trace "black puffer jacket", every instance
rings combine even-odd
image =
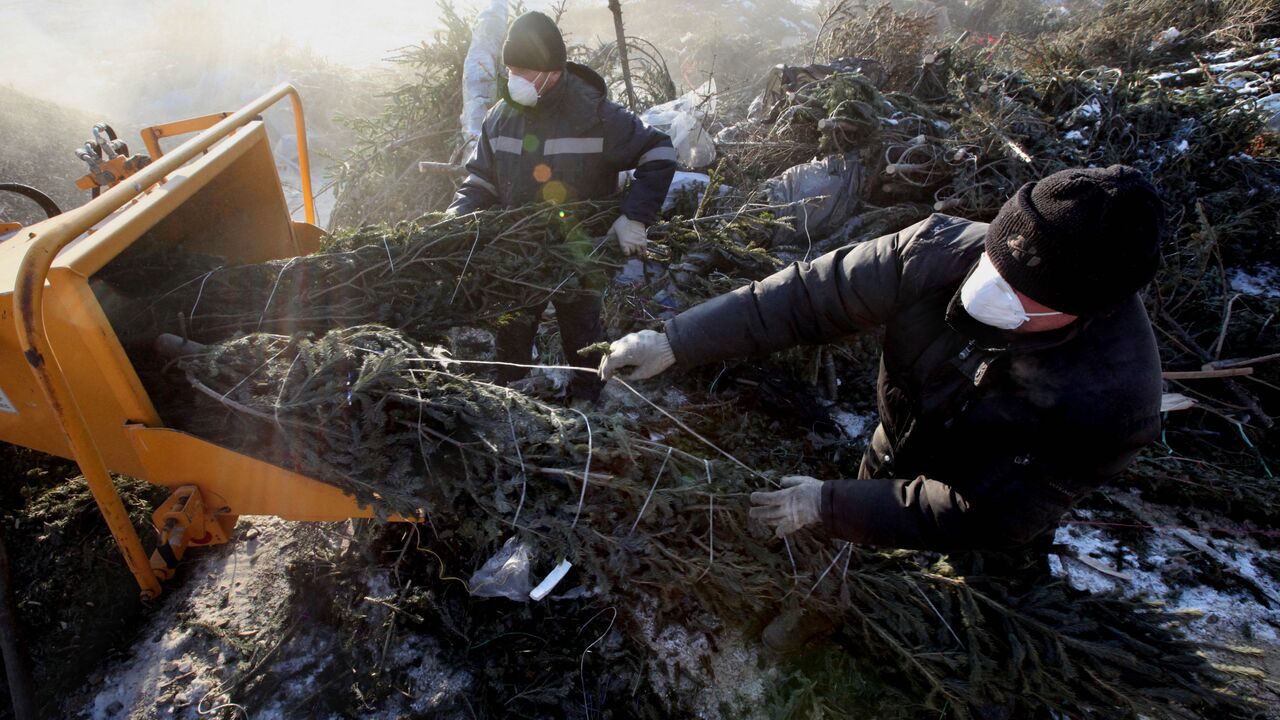
[[[676,153],[668,136],[642,122],[639,117],[607,98],[607,88],[598,74],[584,66],[569,62],[559,82],[530,109],[510,101],[503,84],[500,100],[486,116],[478,143],[466,166],[468,173],[448,210],[463,214],[493,206],[513,207],[539,201],[563,202],[605,198],[616,193],[618,173],[635,168],[635,176],[621,204],[621,211],[632,220],[651,225],[660,210],[676,168]]]
[[[981,255],[986,225],[937,214],[900,232],[832,252],[809,264],[796,263],[770,277],[690,309],[668,322],[665,330],[681,367],[775,351],[795,345],[829,342],[858,331],[883,325],[885,336],[878,390],[881,419],[857,480],[826,482],[822,502],[823,523],[833,535],[867,545],[945,550],[1003,547],[1025,543],[1057,522],[1064,510],[1127,466],[1141,447],[1158,437],[1161,388],[1159,359],[1151,324],[1136,294],[1108,313],[1054,331],[1018,334],[1000,331],[972,320],[959,305],[958,289]]]

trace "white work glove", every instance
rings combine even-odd
[[[749,496],[753,506],[748,515],[773,528],[777,537],[782,538],[805,526],[819,522],[823,482],[808,476],[786,476],[781,479],[782,490],[768,492],[754,492]]]
[[[628,335],[611,343],[609,351],[602,359],[599,368],[599,376],[606,381],[625,366],[636,368],[627,376],[627,380],[640,380],[652,377],[662,372],[674,364],[675,360],[671,346],[665,334],[650,330],[644,330]]]
[[[630,219],[625,214],[619,216],[610,228],[608,235],[616,238],[624,254],[629,256],[642,253],[647,245],[647,230],[644,224]]]

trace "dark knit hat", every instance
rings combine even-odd
[[[529,11],[518,17],[511,26],[503,50],[503,65],[541,71],[558,71],[564,69],[566,61],[566,48],[560,31],[552,19],[545,14],[535,11]]]
[[[1144,287],[1154,277],[1160,261],[1160,242],[1164,219],[1163,207],[1156,190],[1136,168],[1115,164],[1107,168],[1064,170],[1023,186],[1003,206],[985,234],[985,249],[998,272],[1014,289],[1055,310],[1083,317],[1105,311]]]

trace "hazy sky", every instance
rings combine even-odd
[[[121,89],[137,90],[137,77],[163,75],[166,69],[188,77],[198,72],[216,73],[232,82],[240,80],[233,69],[244,64],[242,59],[283,43],[310,50],[334,62],[362,68],[378,62],[394,49],[431,36],[439,13],[433,0],[125,0],[0,0],[0,28],[4,33],[3,54],[0,58],[0,84],[65,104],[96,111],[118,111]],[[487,6],[488,0],[459,0],[459,7]],[[535,0],[525,3],[532,8],[544,8],[549,2]],[[245,93],[251,98],[265,87],[255,87]],[[268,85],[276,79],[265,78],[261,85]]]

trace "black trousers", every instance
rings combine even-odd
[[[600,294],[577,294],[553,299],[565,358],[568,365],[592,368],[590,372],[583,371],[573,372],[570,382],[569,391],[571,399],[593,401],[599,396],[603,383],[594,370],[599,364],[601,352],[577,353],[580,348],[605,340]],[[514,318],[495,333],[496,359],[501,362],[529,364],[532,358],[532,346],[544,308],[536,308]],[[527,368],[498,366],[498,379],[503,382],[510,382],[524,377],[528,372]]]

